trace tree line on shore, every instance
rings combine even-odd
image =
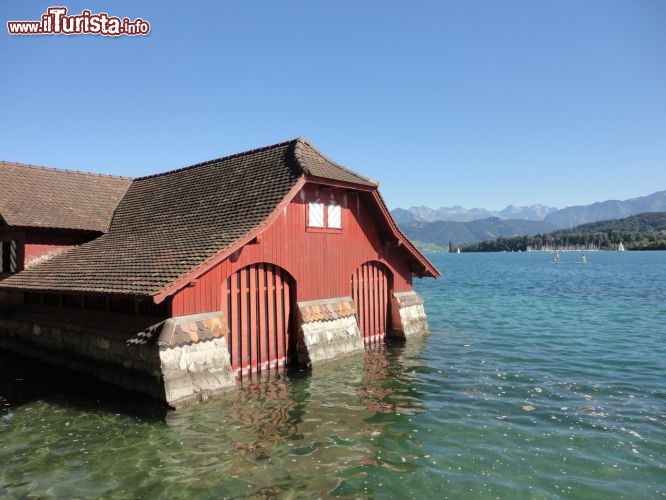
[[[553,231],[552,233],[498,238],[465,245],[458,245],[453,242],[449,243],[449,251],[453,251],[476,252],[582,250],[588,251],[599,250],[618,250],[621,243],[626,250],[666,250],[666,212],[640,214],[625,218],[585,224],[570,229]]]

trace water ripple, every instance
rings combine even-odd
[[[546,254],[445,255],[433,257],[445,279],[418,281],[416,285],[426,301],[432,333],[427,337],[409,339],[405,346],[386,346],[319,367],[311,373],[294,372],[253,380],[240,390],[173,413],[142,398],[55,372],[0,351],[0,497],[153,498],[267,498],[271,497],[424,498],[437,491],[440,498],[666,498],[666,342],[666,253],[645,254],[594,253],[588,266],[550,265]]]

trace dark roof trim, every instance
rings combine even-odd
[[[373,186],[348,182],[329,179],[329,178],[307,175],[305,176],[306,180],[310,183],[345,189],[348,189],[356,191],[360,191],[369,192],[377,189],[376,186]]]
[[[253,239],[265,231],[270,224],[279,216],[283,208],[293,200],[305,184],[305,179],[301,176],[283,199],[275,208],[263,223],[228,247],[180,278],[158,294],[153,297],[153,301],[158,304],[188,285],[193,281],[199,278],[215,266],[249,243]]]
[[[93,172],[83,171],[72,169],[59,168],[16,162],[0,160],[0,165],[28,168],[40,170],[45,170],[59,172],[63,172],[71,174],[78,174],[88,176],[92,176],[117,179],[132,180],[132,177],[115,175]]]
[[[4,229],[8,229],[12,231],[30,231],[33,233],[37,234],[45,232],[51,233],[62,234],[87,235],[95,238],[105,233],[98,229],[82,229],[66,227],[34,226],[21,226],[19,225],[11,226],[5,223],[5,226],[2,226],[4,221],[0,215],[0,225]]]

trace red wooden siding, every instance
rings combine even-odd
[[[383,241],[377,229],[378,224],[365,205],[363,193],[306,185],[297,196],[282,208],[279,215],[254,242],[250,243],[210,270],[189,286],[180,290],[173,296],[172,315],[180,315],[222,310],[221,285],[227,278],[246,266],[262,262],[281,267],[292,276],[297,286],[295,300],[301,301],[350,296],[350,277],[364,263],[372,260],[383,263],[391,279],[394,291],[411,291],[411,274],[402,249]],[[334,199],[341,207],[341,229],[313,230],[307,228],[307,201],[317,197],[323,200]]]
[[[14,247],[10,252],[14,254],[15,266],[14,272],[21,271],[35,260],[49,255],[73,248],[96,237],[99,233],[88,231],[52,231],[41,229],[28,229],[19,231],[11,229],[0,229],[0,242],[5,244],[3,255],[0,259],[4,261],[5,269],[9,266],[10,245]]]
[[[291,317],[294,299],[294,285],[293,280],[286,271],[276,266],[265,263],[258,263],[240,269],[223,282],[221,294],[222,308],[228,320],[229,332],[227,339],[232,368],[237,376],[241,376],[278,368],[285,365],[289,354]]]
[[[383,340],[390,327],[390,309],[391,277],[389,269],[382,262],[370,261],[361,265],[351,276],[351,295],[357,307],[357,316],[360,330],[366,344],[373,345]]]

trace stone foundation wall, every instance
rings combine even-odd
[[[430,332],[427,321],[427,317],[425,312],[423,299],[413,290],[408,292],[394,292],[394,296],[397,302],[402,329],[403,337],[408,337],[412,335],[426,334]]]
[[[155,344],[144,342],[128,347],[128,341],[136,337],[151,338],[160,326],[161,318],[107,313],[100,311],[89,311],[49,306],[26,304],[4,309],[0,312],[0,346],[53,364],[82,372],[124,388],[146,393],[164,400],[163,387],[160,383],[161,372]]]
[[[179,406],[201,400],[206,400],[209,396],[236,387],[236,381],[232,370],[226,336],[229,333],[226,320],[221,312],[217,312],[169,318],[165,321],[158,338],[159,354],[165,392],[165,400],[172,406]]]
[[[356,307],[351,297],[339,298],[301,302],[297,302],[299,327],[297,347],[297,353],[298,363],[310,366],[324,362],[351,353],[364,350],[364,344],[356,318]]]
[[[222,311],[169,318],[164,318],[31,304],[12,304],[5,302],[0,314],[0,346],[54,364],[82,372],[124,388],[148,394],[164,401],[173,407],[207,399],[209,395],[236,387],[237,382],[232,371],[227,343],[228,327]],[[364,342],[356,318],[357,308],[350,297],[298,302],[297,362],[310,366],[364,350]],[[393,314],[396,319],[396,307],[401,325],[392,336],[405,337],[429,332],[422,298],[414,292],[395,292],[393,299]]]
[[[0,346],[53,364],[84,373],[126,389],[149,394],[175,407],[206,398],[210,394],[234,387],[236,383],[232,374],[225,337],[227,329],[221,312],[179,317],[170,319],[39,305],[26,304],[0,310]]]

